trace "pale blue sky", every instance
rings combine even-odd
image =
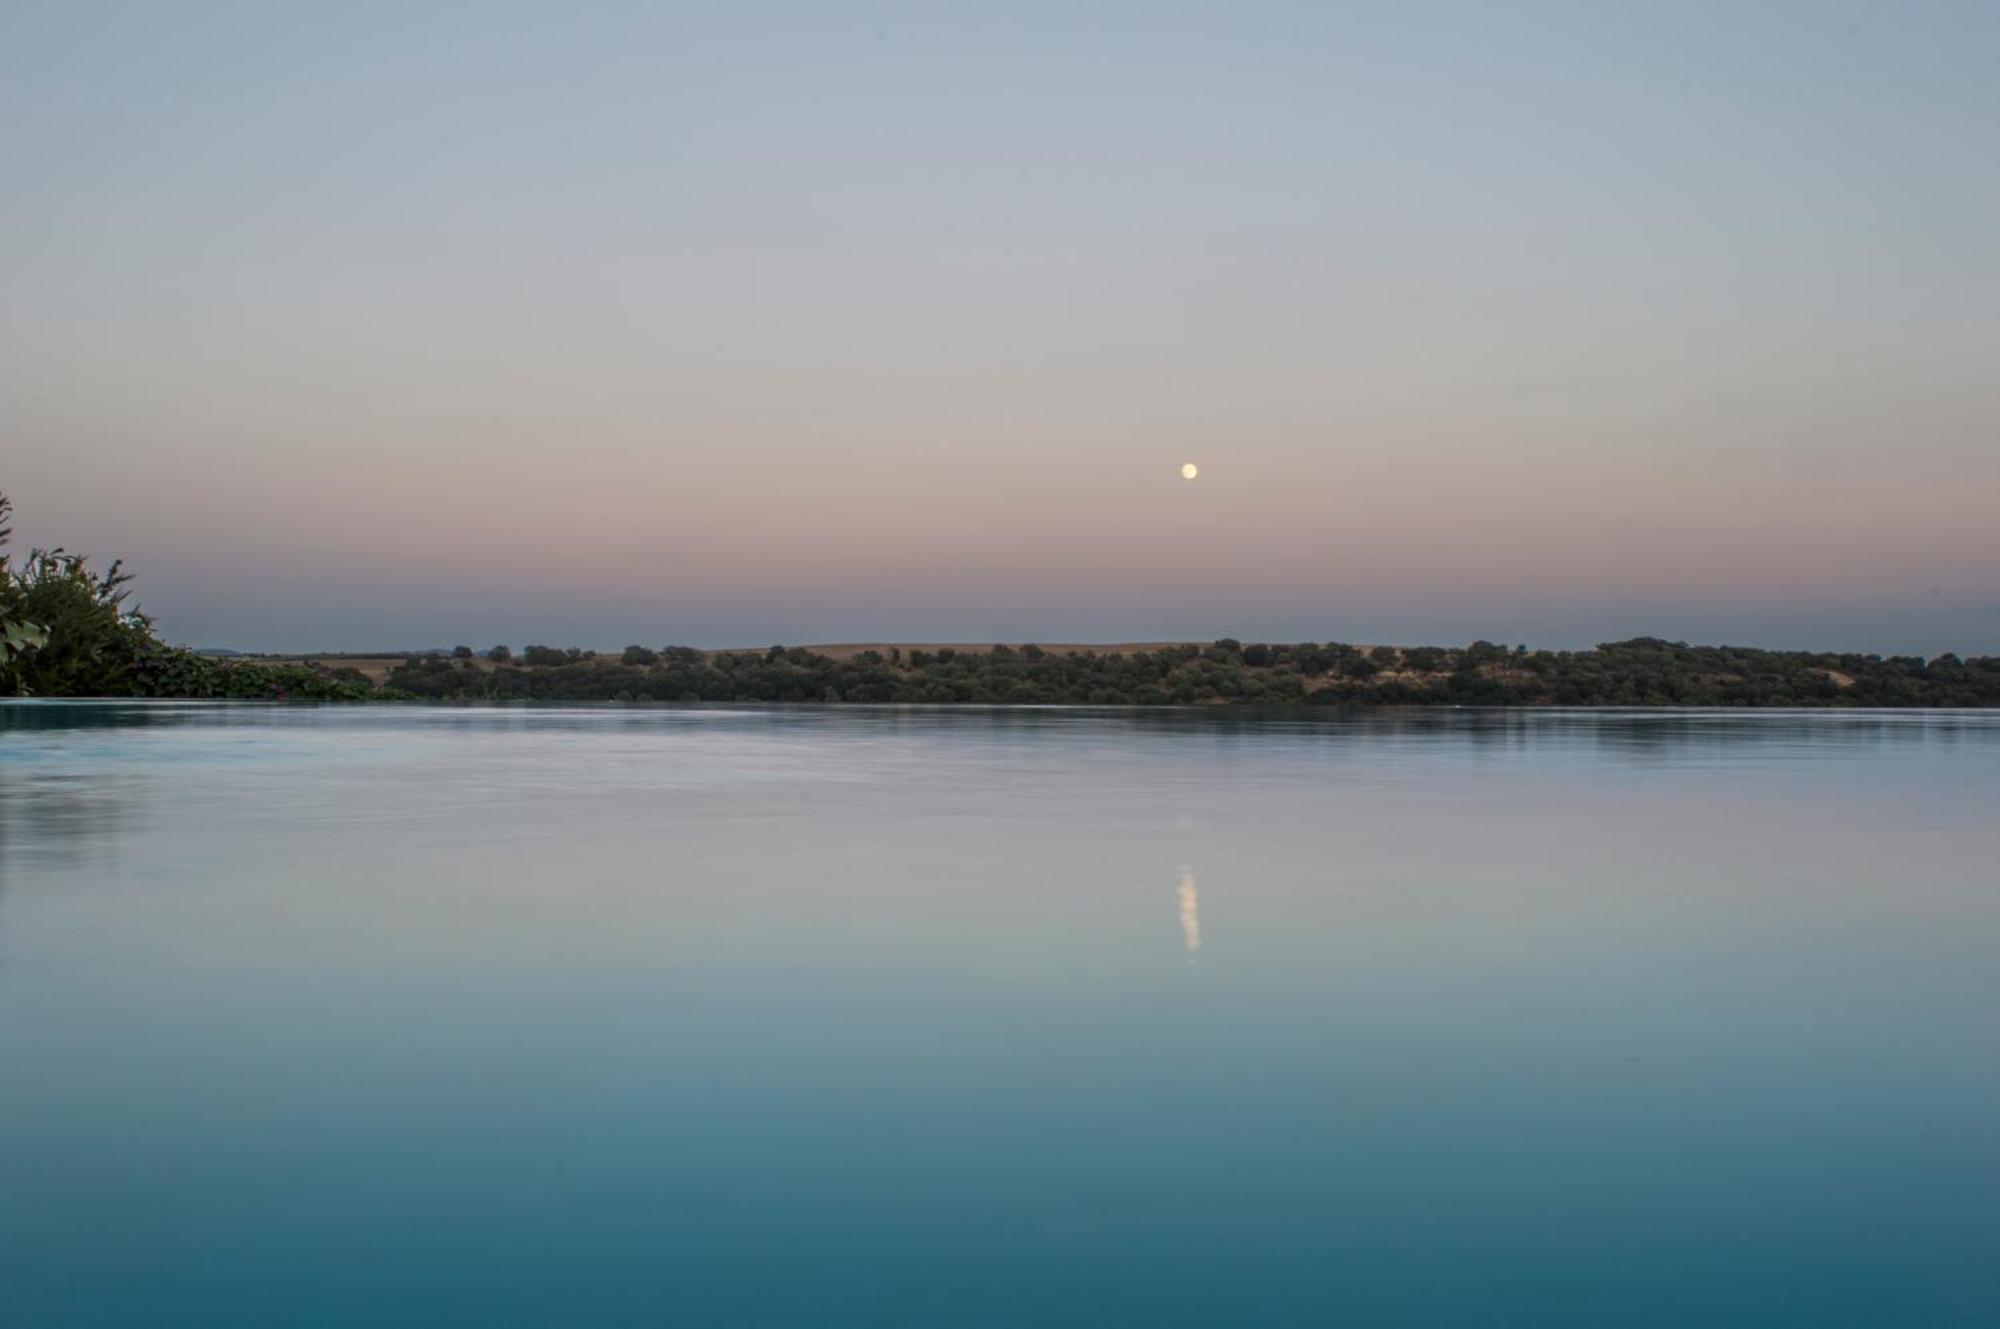
[[[1988,5],[1252,5],[8,6],[0,63],[0,484],[20,503],[19,536],[129,557],[168,635],[205,643],[297,649],[444,643],[1175,637],[1592,641],[1631,633],[1892,650],[2000,650],[2000,152],[2000,6]]]

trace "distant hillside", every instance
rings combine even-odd
[[[1204,645],[919,647],[885,645],[711,652],[682,647],[631,647],[618,656],[532,645],[518,659],[413,657],[387,670],[381,681],[397,693],[432,699],[1163,705],[1182,704],[1323,705],[2000,707],[2000,658],[1906,657],[1711,647],[1640,637],[1583,651],[1535,651],[1480,641],[1464,647],[1358,646],[1344,643],[1246,644],[1229,638]]]

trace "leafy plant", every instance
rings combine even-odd
[[[40,641],[8,662],[12,690],[40,695],[109,695],[124,691],[120,685],[141,651],[154,643],[150,620],[138,609],[126,607],[131,576],[116,561],[102,574],[93,571],[83,557],[60,549],[33,549],[19,567],[8,570],[8,613],[38,627]]]
[[[337,672],[313,665],[218,660],[160,642],[146,613],[128,604],[130,576],[117,561],[101,574],[92,570],[84,557],[60,549],[33,549],[18,567],[0,555],[0,695],[113,696],[277,700],[362,700],[409,695],[391,690],[378,691],[354,670]],[[12,505],[0,494],[0,547],[12,533],[5,523]]]
[[[47,630],[18,610],[15,581],[7,554],[0,554],[0,694],[19,694],[25,690],[19,675],[20,668],[29,655],[45,646],[49,640]],[[11,537],[11,528],[7,523],[12,511],[12,502],[4,493],[0,493],[0,549],[4,549]]]

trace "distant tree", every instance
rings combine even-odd
[[[669,700],[961,704],[1546,705],[2000,705],[2000,660],[1780,652],[1637,639],[1580,652],[1528,652],[1486,641],[1459,648],[1360,649],[1340,644],[1287,646],[1258,643],[1232,650],[1182,644],[1122,654],[1001,647],[908,652],[907,668],[888,668],[882,651],[866,650],[842,660],[799,647],[735,653],[667,647],[650,666],[548,647],[534,648],[532,660],[563,667],[531,671],[483,670],[437,655],[413,657],[389,676],[388,695],[526,700]],[[145,695],[268,695],[273,682],[248,675],[227,677],[214,665],[193,662],[174,675],[146,674]],[[327,677],[297,679],[298,686],[367,692],[353,680]],[[1330,668],[1341,676],[1337,686],[1315,686]],[[1401,668],[1385,673],[1385,658]]]
[[[1404,661],[1409,669],[1421,672],[1434,672],[1442,669],[1447,662],[1447,652],[1440,648],[1431,646],[1409,648],[1404,654]]]
[[[658,662],[658,652],[643,646],[635,644],[626,646],[622,654],[622,663],[629,666],[649,666]]]
[[[494,645],[486,653],[488,659],[497,663],[508,662],[514,657],[510,647],[506,645]]]
[[[472,659],[474,655],[473,649],[467,645],[458,645],[453,648],[452,653],[454,658],[462,660]]]

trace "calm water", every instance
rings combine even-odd
[[[1067,711],[306,708],[0,704],[0,1325],[1995,1325],[2000,1319],[2000,715],[1391,713],[1357,718]]]

